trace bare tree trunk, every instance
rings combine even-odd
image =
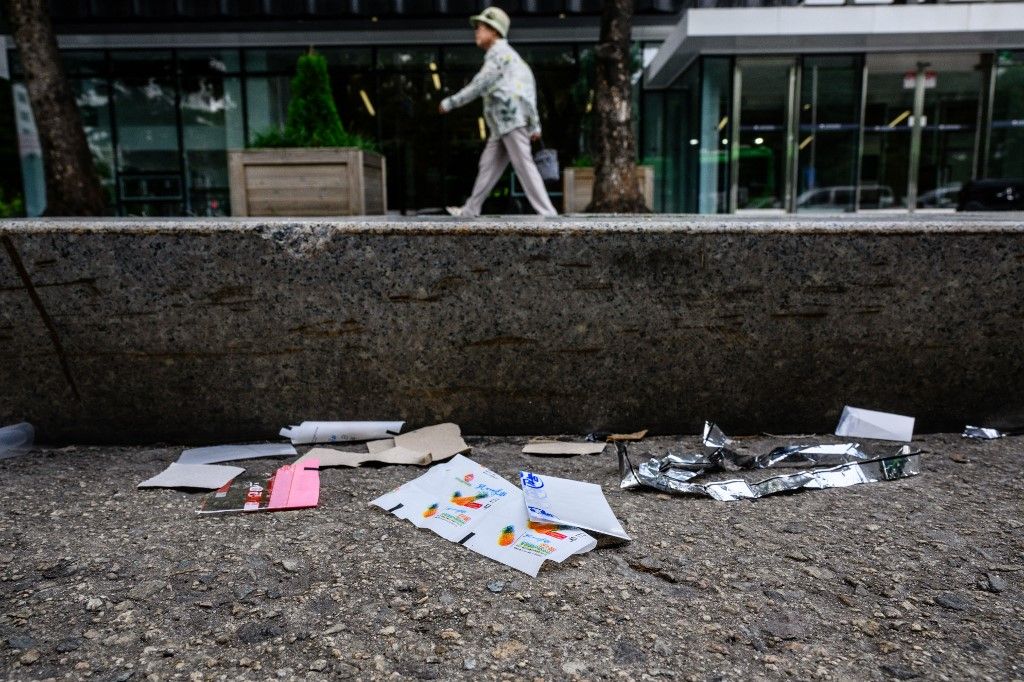
[[[594,102],[595,124],[593,130],[593,153],[595,161],[595,182],[592,200],[586,212],[643,213],[649,212],[640,189],[636,172],[637,146],[632,126],[630,52],[633,0],[604,0],[602,13],[599,43],[596,49],[596,82]]]
[[[45,0],[6,0],[5,7],[26,77],[26,86],[40,138],[46,183],[47,201],[46,215],[61,216],[94,216],[104,214],[104,196],[84,132],[80,115],[59,55]]]

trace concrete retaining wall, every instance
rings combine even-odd
[[[708,219],[658,216],[649,218],[447,222],[247,220],[223,221],[0,221],[0,424],[24,418],[37,425],[44,439],[86,442],[215,442],[273,436],[284,424],[309,419],[407,419],[411,426],[445,420],[459,422],[466,433],[579,433],[599,427],[694,433],[705,417],[717,420],[728,433],[830,431],[844,403],[916,415],[920,430],[959,429],[964,423],[1024,417],[1024,218],[946,216],[888,220]]]

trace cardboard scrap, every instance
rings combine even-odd
[[[405,421],[340,421],[336,422],[318,421],[305,421],[298,425],[286,427],[280,430],[280,435],[290,439],[293,444],[332,443],[339,442],[364,441],[385,438],[390,435],[400,433]]]
[[[327,448],[312,448],[295,462],[302,462],[312,459],[319,460],[319,468],[334,467],[357,467],[367,462],[379,462],[387,464],[410,465],[425,465],[431,462],[429,453],[424,453],[401,448],[392,447],[387,451],[362,453],[343,451]]]
[[[599,485],[523,471],[520,475],[520,481],[526,504],[529,518],[533,521],[571,526],[627,540],[631,539],[615,516]]]
[[[423,475],[376,499],[371,503],[420,528],[426,528],[448,540],[462,545],[475,552],[535,577],[546,559],[560,562],[573,555],[589,551],[596,546],[596,539],[581,530],[548,523],[534,523],[528,517],[522,491],[492,471],[459,454],[446,463],[433,467]]]
[[[458,425],[451,423],[445,423],[414,430],[394,437],[394,445],[390,448],[379,450],[373,454],[378,458],[396,458],[411,457],[413,452],[429,456],[429,462],[436,462],[448,459],[458,454],[468,452],[470,448],[461,437],[461,431]]]
[[[638,441],[644,439],[649,429],[644,429],[636,432],[625,434],[611,434],[607,437],[607,441],[611,442],[622,441]]]
[[[263,444],[237,444],[187,449],[182,452],[177,461],[181,464],[214,464],[219,462],[278,456],[293,456],[298,454],[291,444],[265,443]]]
[[[845,406],[834,434],[840,436],[909,442],[912,440],[915,419],[912,417]]]
[[[179,488],[212,489],[220,488],[245,471],[242,467],[199,464],[183,464],[175,462],[170,464],[163,472],[149,479],[138,484],[137,488]]]
[[[368,441],[366,445],[370,453],[377,453],[386,450],[395,446],[394,438],[388,438],[384,439]]]
[[[222,486],[207,496],[197,514],[215,514],[266,511],[281,511],[314,507],[318,506],[319,490],[319,462],[313,458],[304,462],[281,466],[266,480],[243,477]]]
[[[593,455],[600,454],[606,448],[606,443],[602,442],[594,443],[581,443],[558,441],[547,441],[545,442],[532,442],[525,445],[522,451],[524,454],[543,455],[563,455],[567,456],[576,455]]]

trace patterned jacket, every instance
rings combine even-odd
[[[442,101],[441,106],[446,111],[463,106],[480,96],[484,99],[484,117],[492,138],[504,135],[519,127],[526,127],[529,134],[540,133],[541,129],[536,102],[536,83],[531,69],[515,50],[503,39],[499,39],[487,50],[483,66],[466,87]]]

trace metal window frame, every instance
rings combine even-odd
[[[869,73],[868,61],[866,55],[862,55],[862,71],[859,120],[859,127],[856,157],[856,176],[854,180],[854,213],[859,212],[861,208],[861,197],[865,135],[866,107]]]
[[[998,55],[994,53],[986,53],[981,56],[987,61],[987,68],[986,79],[983,85],[985,89],[982,94],[981,101],[981,109],[979,125],[980,142],[977,149],[978,155],[976,162],[974,178],[987,177],[989,172],[993,119],[993,113],[997,76],[997,67]]]
[[[795,212],[795,192],[798,167],[795,148],[797,135],[799,86],[802,59],[800,55],[779,55],[771,58],[788,62],[785,131],[785,157],[783,177],[783,210],[790,213]],[[738,213],[738,197],[740,140],[742,100],[742,72],[739,59],[733,57],[732,101],[730,106],[729,145],[729,202],[728,213]],[[758,57],[745,55],[742,60],[757,61]]]
[[[796,56],[790,66],[789,75],[789,98],[787,103],[786,136],[786,175],[784,189],[784,208],[787,213],[795,213],[799,166],[798,160],[799,128],[799,100],[803,74],[803,60],[801,56]]]

